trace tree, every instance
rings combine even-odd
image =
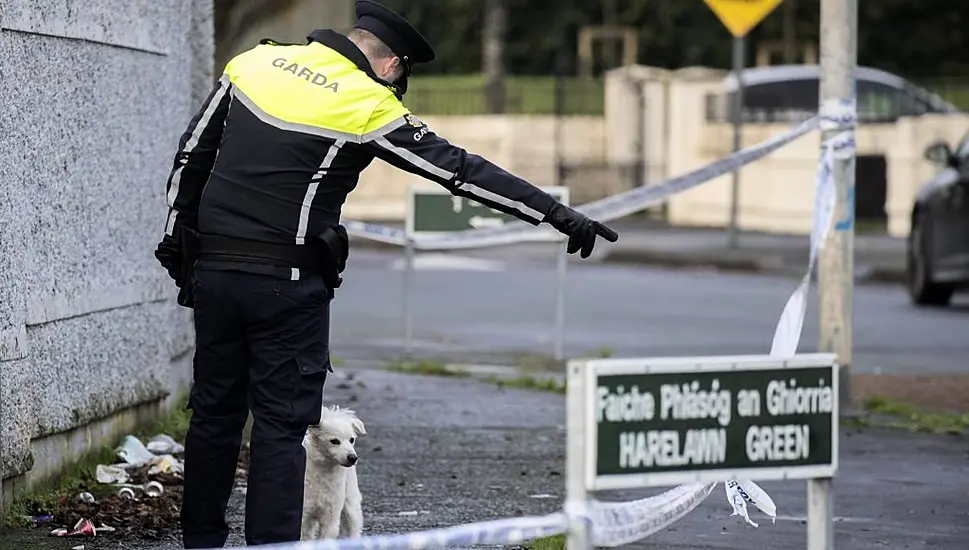
[[[485,76],[485,96],[488,112],[494,114],[503,113],[505,100],[504,75],[504,48],[507,13],[505,0],[486,0],[485,9],[485,29],[482,46],[483,50],[483,64],[482,71]]]

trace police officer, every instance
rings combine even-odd
[[[253,416],[245,527],[247,545],[299,541],[306,452],[301,443],[308,426],[319,421],[329,361],[329,306],[348,255],[347,231],[339,224],[342,204],[374,157],[442,185],[455,196],[467,197],[535,225],[545,222],[569,237],[568,252],[588,258],[598,236],[616,242],[616,232],[560,203],[545,192],[476,155],[450,144],[408,111],[401,102],[413,64],[431,62],[435,54],[429,42],[400,15],[371,0],[359,0],[356,27],[345,36],[332,30],[314,30],[302,44],[284,44],[267,39],[233,59],[181,137],[168,184],[169,217],[156,256],[179,287],[179,304],[194,308],[196,343],[189,408],[194,410],[187,438],[181,523],[185,548],[222,547],[229,532],[224,515],[233,484],[243,428],[250,410]]]

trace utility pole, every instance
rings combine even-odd
[[[490,114],[501,114],[505,112],[504,46],[507,23],[507,9],[505,0],[487,0],[485,4],[485,26],[483,30],[483,70],[485,78],[485,96],[487,109]]]
[[[842,406],[850,409],[850,379],[849,368],[852,362],[854,218],[855,153],[853,147],[835,153],[833,173],[837,199],[834,215],[834,225],[820,254],[819,261],[820,331],[819,351],[836,353],[841,366],[840,399]],[[821,0],[820,57],[820,95],[822,107],[827,102],[850,99],[855,102],[855,85],[854,72],[857,61],[857,22],[858,0]],[[854,122],[822,131],[822,139],[827,140],[846,130],[854,131]]]
[[[853,145],[834,154],[832,172],[836,193],[834,223],[820,252],[818,277],[820,306],[820,326],[819,351],[836,353],[839,364],[839,411],[853,411],[851,400],[850,367],[852,362],[854,215],[855,152]],[[856,99],[854,71],[857,63],[857,40],[858,0],[820,0],[820,113],[831,113],[837,102],[850,101],[853,112]],[[808,550],[832,550],[834,546],[831,519],[833,512],[832,479],[817,479],[809,483],[808,500],[821,511],[808,526]],[[844,131],[854,132],[855,121],[839,116],[839,122],[822,128],[822,140],[826,142]],[[836,115],[844,115],[844,111],[835,110]]]

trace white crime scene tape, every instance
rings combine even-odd
[[[657,496],[630,502],[611,502],[593,501],[591,507],[593,543],[596,547],[614,547],[634,542],[647,537],[671,525],[693,510],[710,495],[716,484],[692,483],[678,486]]]
[[[530,540],[565,533],[568,529],[569,517],[562,512],[547,515],[513,518],[466,524],[431,530],[390,535],[375,535],[352,539],[334,539],[273,544],[259,546],[268,550],[427,550],[460,546],[483,545],[518,545]],[[605,502],[593,500],[589,509],[594,545],[598,547],[613,547],[637,541],[671,525],[693,510],[711,494],[717,483],[708,484],[692,483],[676,487],[659,495],[629,502]],[[748,493],[769,501],[769,497],[752,482],[745,480]]]
[[[758,528],[758,524],[750,519],[747,509],[747,504],[752,504],[771,518],[772,522],[776,522],[776,505],[766,492],[750,480],[734,478],[723,483],[727,497],[734,511],[731,515],[740,515],[747,523]]]
[[[849,129],[855,124],[856,116],[853,100],[841,100],[827,103],[822,110],[820,127],[825,130],[849,130],[839,132],[832,138],[822,143],[822,155],[815,175],[813,219],[810,239],[809,258],[807,270],[798,286],[788,300],[777,323],[769,355],[773,357],[791,357],[796,353],[803,327],[811,279],[815,269],[819,253],[827,239],[833,222],[837,193],[833,176],[834,158],[841,153],[854,157],[855,142],[853,131]]]
[[[261,545],[258,547],[268,550],[424,550],[457,546],[515,544],[520,544],[529,540],[564,533],[568,527],[568,518],[563,512],[542,516],[510,518],[492,521],[467,524],[432,530],[391,535],[375,535],[352,539],[333,539]]]
[[[631,502],[614,502],[592,501],[590,514],[593,526],[593,544],[598,547],[613,547],[638,541],[666,528],[679,520],[698,506],[712,493],[718,483],[687,483],[655,496]],[[758,525],[749,519],[745,504],[752,504],[776,521],[776,507],[766,492],[751,480],[738,480],[734,478],[724,482],[727,498],[734,510],[733,515],[740,515],[754,527]]]

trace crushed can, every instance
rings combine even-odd
[[[95,503],[95,497],[89,492],[82,492],[78,494],[77,499],[78,501],[86,503],[91,504]]]
[[[123,487],[118,491],[117,495],[124,500],[135,500],[135,493],[131,488],[127,487]]]
[[[161,496],[164,492],[164,488],[159,482],[155,481],[150,481],[144,485],[143,489],[146,495],[151,498],[155,498]]]

